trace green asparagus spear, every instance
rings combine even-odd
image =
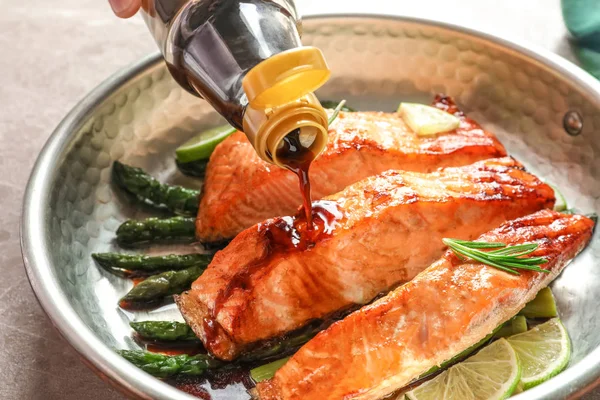
[[[289,357],[274,361],[270,363],[254,368],[250,371],[250,375],[256,383],[269,379],[273,378],[277,370],[283,366],[289,359]]]
[[[275,342],[270,342],[251,351],[241,356],[238,361],[248,363],[261,360],[267,360],[294,352],[299,347],[307,342],[323,329],[325,325],[315,325],[304,328],[299,332],[293,333]],[[190,327],[186,324],[172,321],[144,321],[130,323],[131,327],[144,339],[153,340],[171,341],[195,339],[196,337]]]
[[[174,254],[162,256],[156,256],[134,255],[115,253],[95,253],[91,256],[98,264],[108,271],[121,275],[130,276],[154,274],[165,271],[184,269],[195,265],[206,266],[210,263],[213,255],[201,254],[192,254],[180,255]]]
[[[226,364],[205,354],[199,354],[194,356],[184,355],[170,356],[138,350],[118,350],[117,353],[144,371],[156,377],[165,378],[178,374],[193,376],[203,375],[206,370],[218,368]]]
[[[182,341],[199,340],[192,330],[187,324],[173,321],[141,321],[137,322],[131,322],[130,325],[137,333],[140,337],[146,340],[171,341]]]
[[[178,160],[176,160],[176,164],[179,170],[184,174],[190,176],[202,178],[205,176],[206,168],[209,160],[198,160],[187,162],[181,162]]]
[[[206,355],[186,356],[165,356],[148,352],[123,350],[118,353],[143,370],[157,377],[168,377],[176,374],[189,375],[201,375],[205,370],[223,367],[228,364],[219,362]],[[283,340],[275,345],[253,351],[238,359],[238,361],[244,363],[271,358],[276,355],[280,355],[288,351],[293,351],[316,335],[321,327],[314,327],[306,331]],[[152,339],[165,336],[169,338],[161,340],[170,340],[170,332],[170,324],[175,324],[177,330],[180,330],[181,336],[178,340],[184,337],[184,333],[187,329],[191,330],[187,325],[179,323],[172,323],[164,321],[148,321],[137,323],[131,323],[132,327],[143,336],[142,332],[150,334]],[[266,379],[276,371],[289,358],[284,358],[251,370],[251,375],[257,382]],[[200,363],[201,369],[195,366],[187,367],[193,362]]]
[[[151,276],[132,288],[120,301],[121,308],[133,308],[129,304],[139,304],[155,302],[167,296],[180,293],[188,289],[191,285],[205,270],[206,266],[195,266],[178,271],[169,271]]]
[[[339,104],[341,102],[326,100],[320,101],[320,102],[323,108],[335,109]],[[351,112],[355,112],[356,110],[344,104],[340,111]]]
[[[286,337],[274,343],[267,343],[266,345],[253,350],[243,355],[239,359],[240,362],[252,362],[262,360],[266,360],[292,353],[319,333],[324,327],[320,325],[301,330],[301,332],[293,333]]]
[[[555,301],[551,289],[547,287],[538,292],[537,296],[524,307],[518,314],[528,318],[552,318],[558,315]]]
[[[237,362],[246,363],[252,363],[259,360],[266,360],[292,353],[300,346],[308,341],[324,328],[324,325],[313,325],[289,336],[279,341],[275,344],[269,343],[250,352],[239,358]],[[195,337],[190,327],[183,323],[164,321],[146,321],[142,322],[133,322],[129,325],[145,339],[169,341],[182,340],[193,340]],[[148,360],[153,360],[153,353],[145,357],[146,352],[140,351],[133,352],[129,351],[123,351],[130,356],[123,356],[147,372],[159,377],[164,377],[164,375],[155,375],[160,374],[162,370]],[[160,365],[177,365],[182,364],[178,356],[160,356]],[[168,373],[173,374],[178,373],[192,375],[197,375],[198,371],[194,370],[188,371],[184,369]]]
[[[150,218],[143,220],[130,220],[123,223],[118,229],[116,233],[117,237],[117,242],[123,247],[139,245],[150,242],[170,240],[179,241],[193,241],[195,238],[195,219],[190,217],[173,217],[168,219]]]
[[[198,201],[200,191],[161,183],[141,169],[123,164],[115,160],[113,165],[112,176],[114,181],[118,186],[141,199],[156,206],[163,206],[177,214],[191,216],[196,215],[198,210]]]

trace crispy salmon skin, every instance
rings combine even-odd
[[[313,203],[314,230],[307,232],[303,209],[294,217],[274,218],[243,231],[223,250],[217,253],[206,271],[192,286],[191,290],[175,298],[184,317],[212,354],[222,359],[230,360],[259,342],[301,327],[311,320],[326,318],[332,313],[369,302],[379,294],[411,279],[443,254],[443,236],[470,240],[505,221],[553,206],[554,196],[552,188],[524,170],[521,164],[510,157],[477,162],[469,166],[443,169],[430,174],[392,170],[357,183],[334,195]]]
[[[438,96],[434,102],[435,106],[461,117],[460,127],[454,131],[432,136],[422,137],[415,134],[396,113],[370,112],[341,112],[329,130],[329,138],[326,150],[311,164],[310,173],[313,200],[338,192],[350,184],[390,169],[398,169],[422,172],[430,172],[442,167],[467,165],[480,160],[505,156],[506,150],[491,133],[485,131],[474,121],[465,117],[448,97]],[[199,240],[206,243],[230,239],[243,230],[268,218],[292,214],[302,203],[297,177],[291,172],[274,166],[261,160],[243,133],[237,132],[218,145],[208,163],[196,226],[196,233]]]
[[[468,260],[460,260],[450,251],[411,281],[376,302],[357,311],[331,326],[305,345],[277,372],[272,380],[257,384],[261,400],[300,400],[379,399],[404,386],[430,368],[449,359],[482,339],[499,325],[513,316],[544,287],[548,285],[587,244],[591,238],[594,222],[585,216],[567,215],[548,210],[543,211],[506,223],[482,236],[477,240],[509,244],[536,243],[540,246],[530,255],[544,257],[548,262],[542,265],[549,273],[520,270],[520,275],[513,275],[492,267]]]

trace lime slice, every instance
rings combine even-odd
[[[192,138],[176,149],[176,157],[179,162],[183,163],[206,159],[208,159],[214,150],[216,146],[226,138],[237,130],[229,125],[224,125],[204,131]]]
[[[567,210],[568,207],[566,199],[559,189],[555,185],[551,184],[547,184],[554,190],[555,197],[555,201],[554,210],[557,211],[563,211]]]
[[[515,351],[509,344],[506,339],[499,339],[466,360],[451,367],[431,380],[406,393],[406,397],[411,400],[449,400],[454,399],[491,400],[506,399],[512,394],[519,383],[521,374],[521,368]]]
[[[571,346],[568,334],[561,321],[556,317],[546,322],[537,326],[526,332],[509,337],[507,340],[517,353],[521,362],[523,370],[521,379],[525,390],[544,382],[561,372],[567,365],[569,361],[571,353]]]
[[[421,104],[411,103],[401,103],[398,108],[398,112],[407,125],[418,135],[422,136],[433,135],[451,131],[459,127],[460,119],[449,113],[439,109]]]

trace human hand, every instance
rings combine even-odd
[[[141,6],[141,0],[109,0],[110,5],[113,11],[118,17],[123,18],[127,18],[131,17],[137,13]]]

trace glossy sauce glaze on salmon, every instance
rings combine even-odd
[[[461,118],[460,127],[454,131],[431,136],[417,136],[396,113],[370,112],[341,112],[330,128],[328,144],[323,153],[312,163],[309,173],[313,200],[336,193],[351,184],[390,169],[430,172],[442,167],[467,165],[480,160],[505,156],[506,150],[491,133],[485,131],[474,121],[465,117],[449,97],[437,96],[433,104]],[[196,226],[197,238],[204,243],[217,242],[230,239],[243,230],[268,218],[294,213],[302,203],[297,177],[290,171],[276,167],[261,160],[243,133],[237,132],[218,145],[208,163]]]
[[[401,388],[434,366],[439,365],[482,339],[499,325],[513,316],[544,287],[548,285],[587,244],[591,238],[594,222],[585,216],[567,215],[548,210],[543,211],[506,223],[477,240],[509,244],[536,243],[540,246],[530,256],[544,257],[548,262],[542,265],[549,273],[520,270],[520,275],[515,275],[469,260],[463,262],[450,251],[411,281],[376,302],[353,313],[319,334],[299,350],[275,375],[273,379],[257,385],[261,400],[300,400],[379,399]]]
[[[444,252],[443,237],[471,239],[505,221],[553,206],[554,196],[552,188],[524,170],[513,158],[505,158],[481,161],[469,166],[443,169],[431,174],[402,171],[389,171],[354,184],[334,195],[313,203],[314,231],[307,231],[302,209],[295,217],[274,218],[243,231],[223,250],[217,253],[206,271],[192,286],[191,290],[176,298],[180,311],[210,352],[219,358],[229,360],[259,342],[298,328],[315,319],[320,319],[340,310],[367,303],[379,294],[413,278]]]

